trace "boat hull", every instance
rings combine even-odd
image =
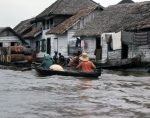
[[[62,71],[50,70],[46,70],[38,68],[36,68],[36,71],[42,75],[47,76],[55,75],[68,76],[83,77],[88,77],[92,78],[90,77],[97,78],[100,76],[101,76],[101,69],[97,70],[97,72],[86,73],[84,72],[78,72],[66,71]]]

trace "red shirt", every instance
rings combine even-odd
[[[83,72],[92,72],[92,68],[96,68],[94,64],[90,61],[84,61],[80,62],[78,66],[75,68],[80,68],[81,67]]]

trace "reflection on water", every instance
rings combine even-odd
[[[80,87],[83,89],[88,89],[92,88],[92,85],[90,83],[92,80],[89,78],[84,78],[84,77],[80,79],[81,81]]]
[[[38,75],[35,70],[26,71],[22,72],[20,68],[0,68],[0,104],[0,118],[149,118],[150,114],[150,78],[148,73],[138,73],[117,71],[107,70],[102,70],[102,75],[97,79],[82,78],[78,77],[74,77],[56,76],[58,75],[43,77]]]

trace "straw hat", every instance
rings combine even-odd
[[[87,53],[82,53],[82,54],[79,58],[80,60],[85,61],[89,61],[89,59],[87,55]]]

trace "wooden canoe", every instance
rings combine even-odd
[[[0,60],[0,65],[4,66],[8,66],[19,67],[31,67],[31,63],[27,62],[28,61],[24,61],[10,62],[1,62]]]
[[[99,78],[97,77],[101,76],[101,69],[98,69],[97,72],[86,73],[84,72],[80,72],[66,71],[61,71],[51,70],[47,70],[40,68],[35,68],[37,72],[41,74],[41,75],[48,76],[54,75],[69,76],[82,77]]]
[[[148,73],[150,72],[150,68],[142,67],[134,67],[136,68],[131,68],[121,69],[117,69],[125,72],[135,72]]]

